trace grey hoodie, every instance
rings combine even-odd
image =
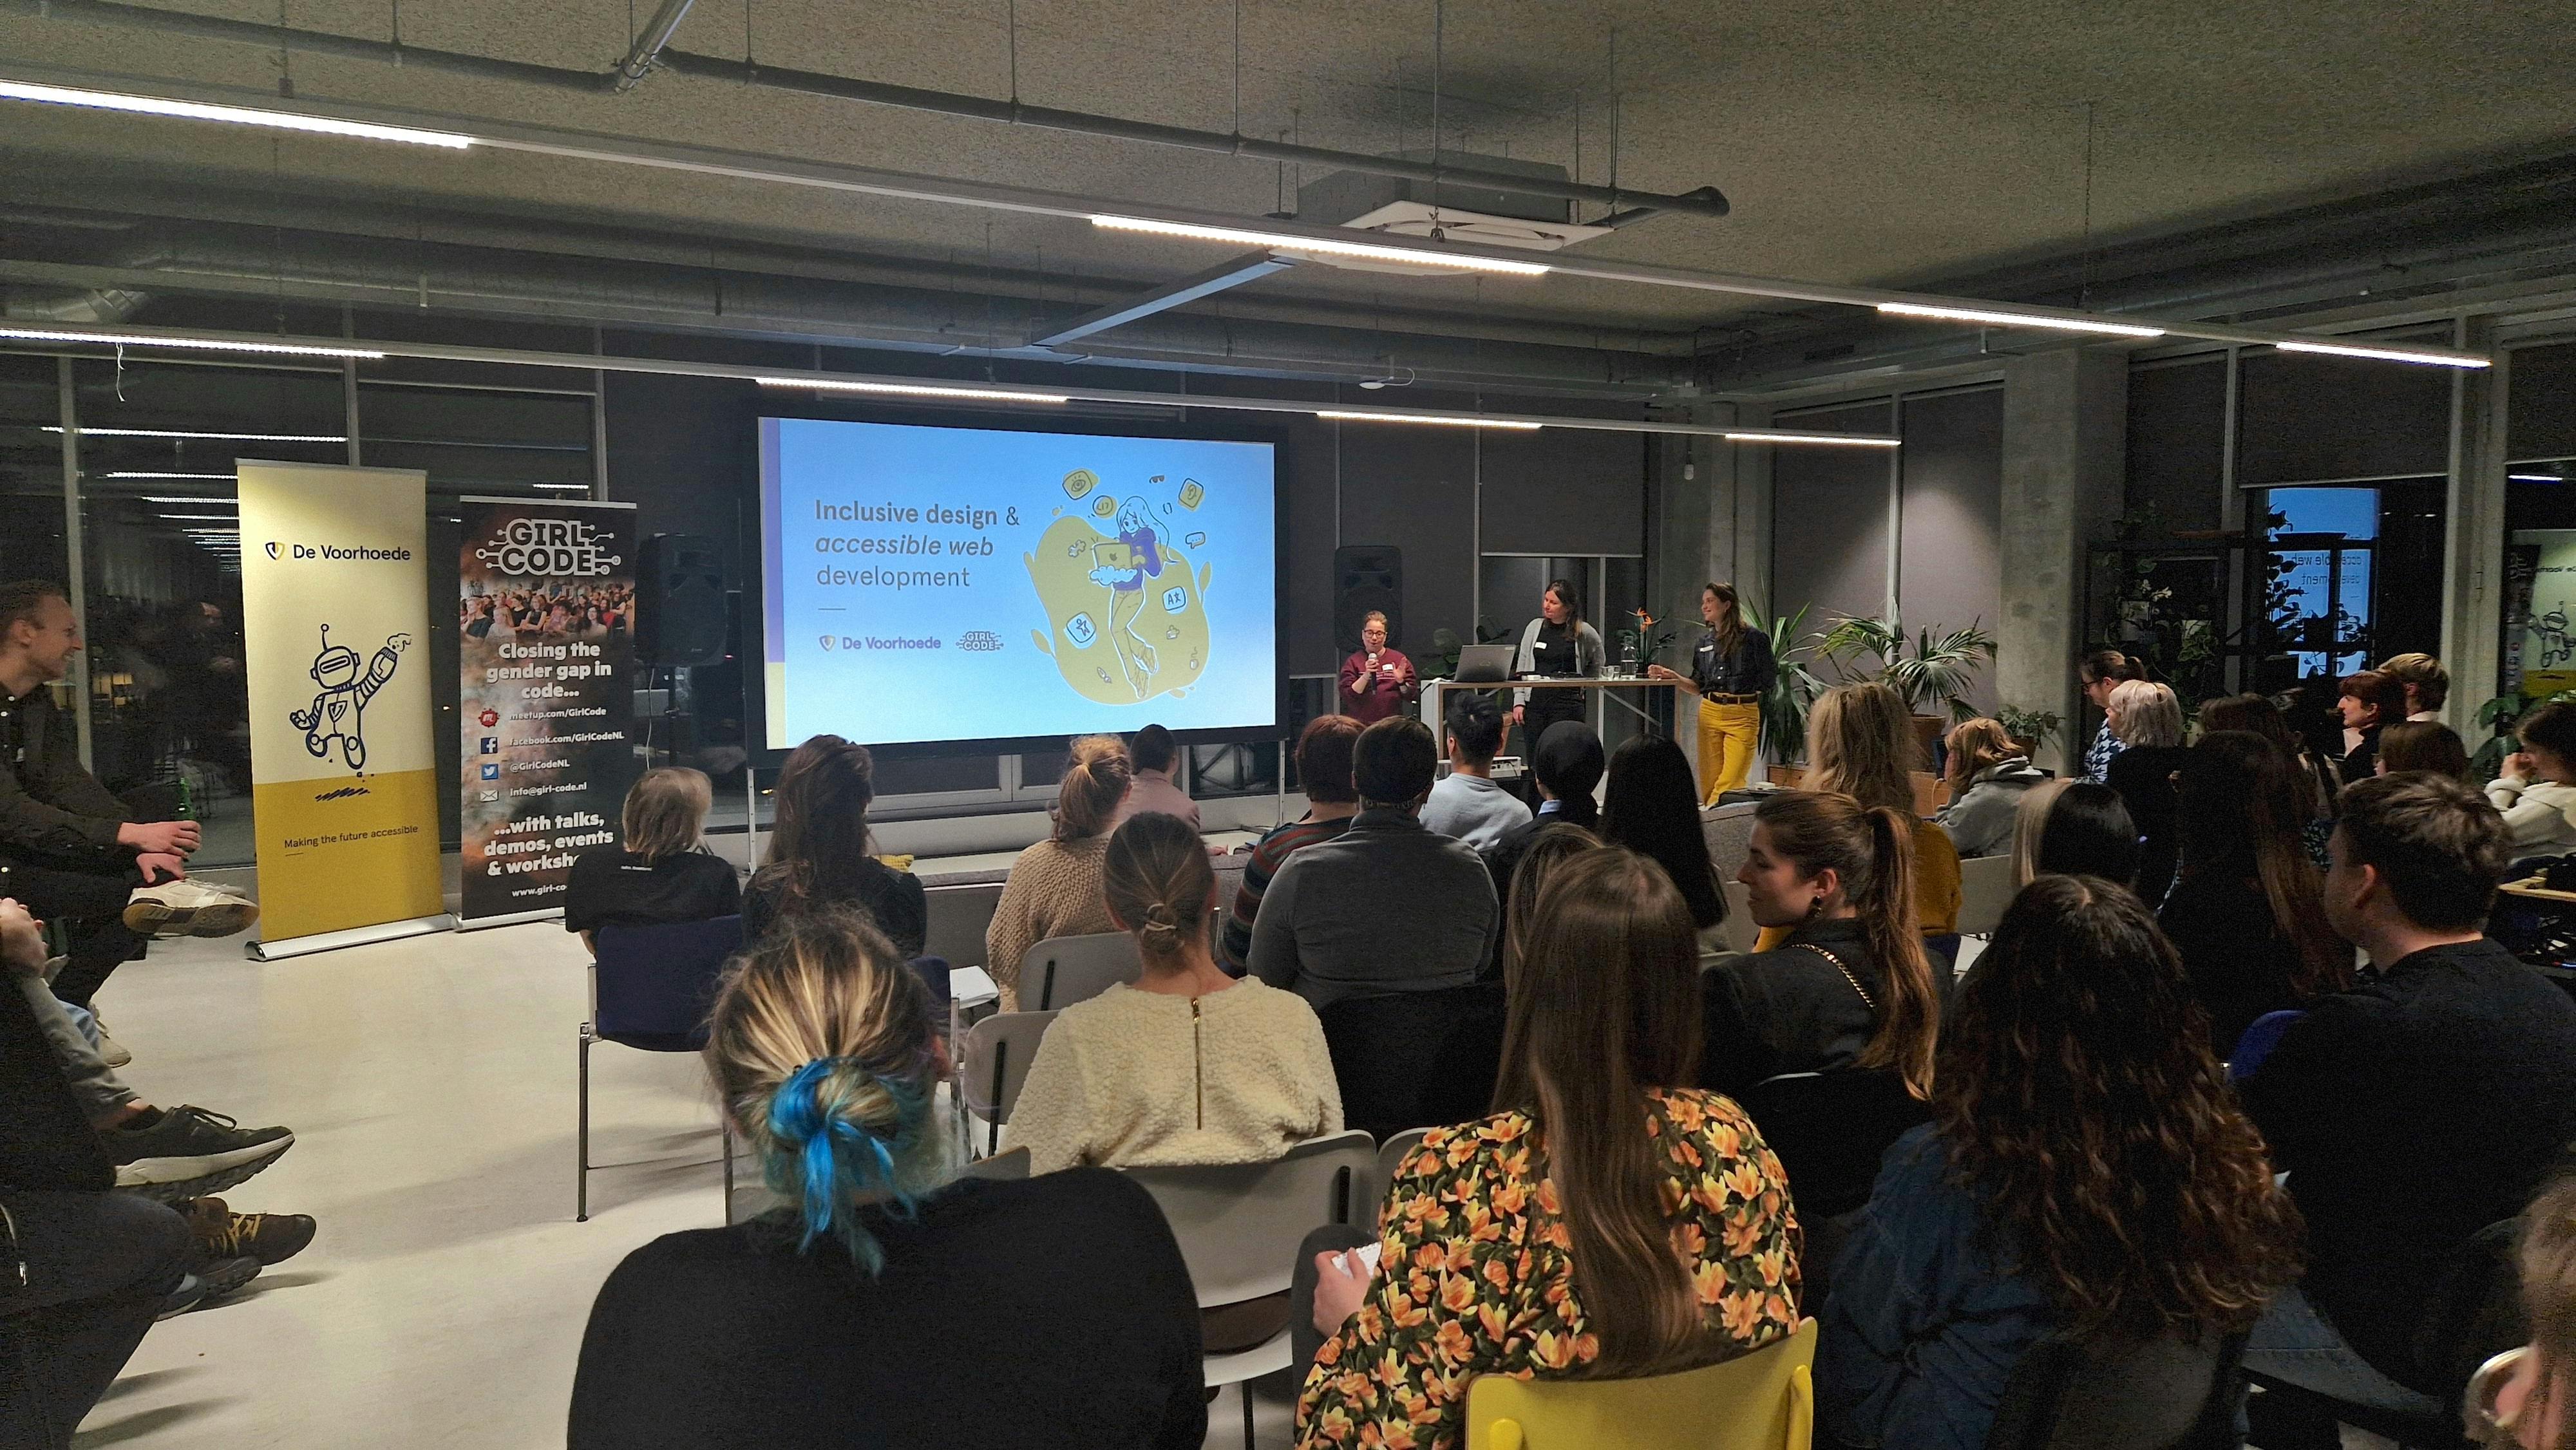
[[[1971,775],[1967,786],[1934,820],[1950,837],[1961,858],[2001,855],[2011,849],[2019,803],[2025,790],[2049,777],[2023,757],[2015,754]]]

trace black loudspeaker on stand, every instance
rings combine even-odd
[[[724,658],[728,615],[726,573],[722,554],[712,539],[687,534],[656,534],[643,541],[638,565],[635,638],[639,663],[656,666],[685,666],[718,663]]]
[[[1392,545],[1351,545],[1336,549],[1333,560],[1334,594],[1334,637],[1336,650],[1345,655],[1361,648],[1361,625],[1370,612],[1383,612],[1387,617],[1389,643],[1401,650],[1404,639],[1402,608],[1402,557],[1400,548]]]

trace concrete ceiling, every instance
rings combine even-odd
[[[1618,101],[1618,182],[1672,193],[1714,183],[1735,203],[1726,220],[1662,216],[1584,246],[1626,260],[1854,283],[1909,285],[2471,172],[2570,146],[2576,95],[2563,76],[2576,8],[2543,2],[2437,7],[2397,0],[2231,6],[2144,0],[2115,5],[1969,0],[1746,6],[1455,0],[1442,18],[1440,129],[1448,147],[1562,164],[1610,181],[1610,99]],[[1223,259],[1219,248],[1099,234],[1079,223],[644,173],[627,168],[483,151],[463,155],[9,104],[0,110],[0,156],[15,200],[40,204],[102,165],[174,166],[293,193],[362,188],[412,203],[626,219],[660,233],[704,232],[1061,279],[1068,299],[1190,274]],[[593,96],[299,54],[283,67],[300,93],[1260,215],[1294,200],[1294,181],[1264,163],[657,75],[625,97]],[[1424,148],[1430,140],[1434,6],[1423,1],[1262,0],[1241,7],[1241,130],[1363,152]],[[1223,132],[1235,125],[1235,4],[1210,1],[1018,0],[1018,94],[1032,102]],[[701,0],[674,41],[687,50],[992,97],[1010,94],[1009,1]],[[1196,307],[1314,308],[1341,323],[1447,313],[1672,339],[1749,316],[1726,298],[1582,281],[1434,280],[1296,268]],[[631,18],[624,0],[444,0],[400,8],[405,43],[601,71],[626,49]],[[54,19],[0,18],[0,58],[275,89],[278,53]],[[391,33],[392,0],[194,0],[192,12],[379,39]]]

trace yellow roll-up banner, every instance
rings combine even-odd
[[[243,613],[263,956],[290,955],[297,940],[438,916],[443,911],[427,615],[425,475],[419,471],[243,461],[238,465]]]

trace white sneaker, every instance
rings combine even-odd
[[[190,878],[180,878],[135,889],[121,917],[127,928],[150,937],[182,936],[219,937],[234,935],[247,929],[258,920],[259,906],[241,893]]]

